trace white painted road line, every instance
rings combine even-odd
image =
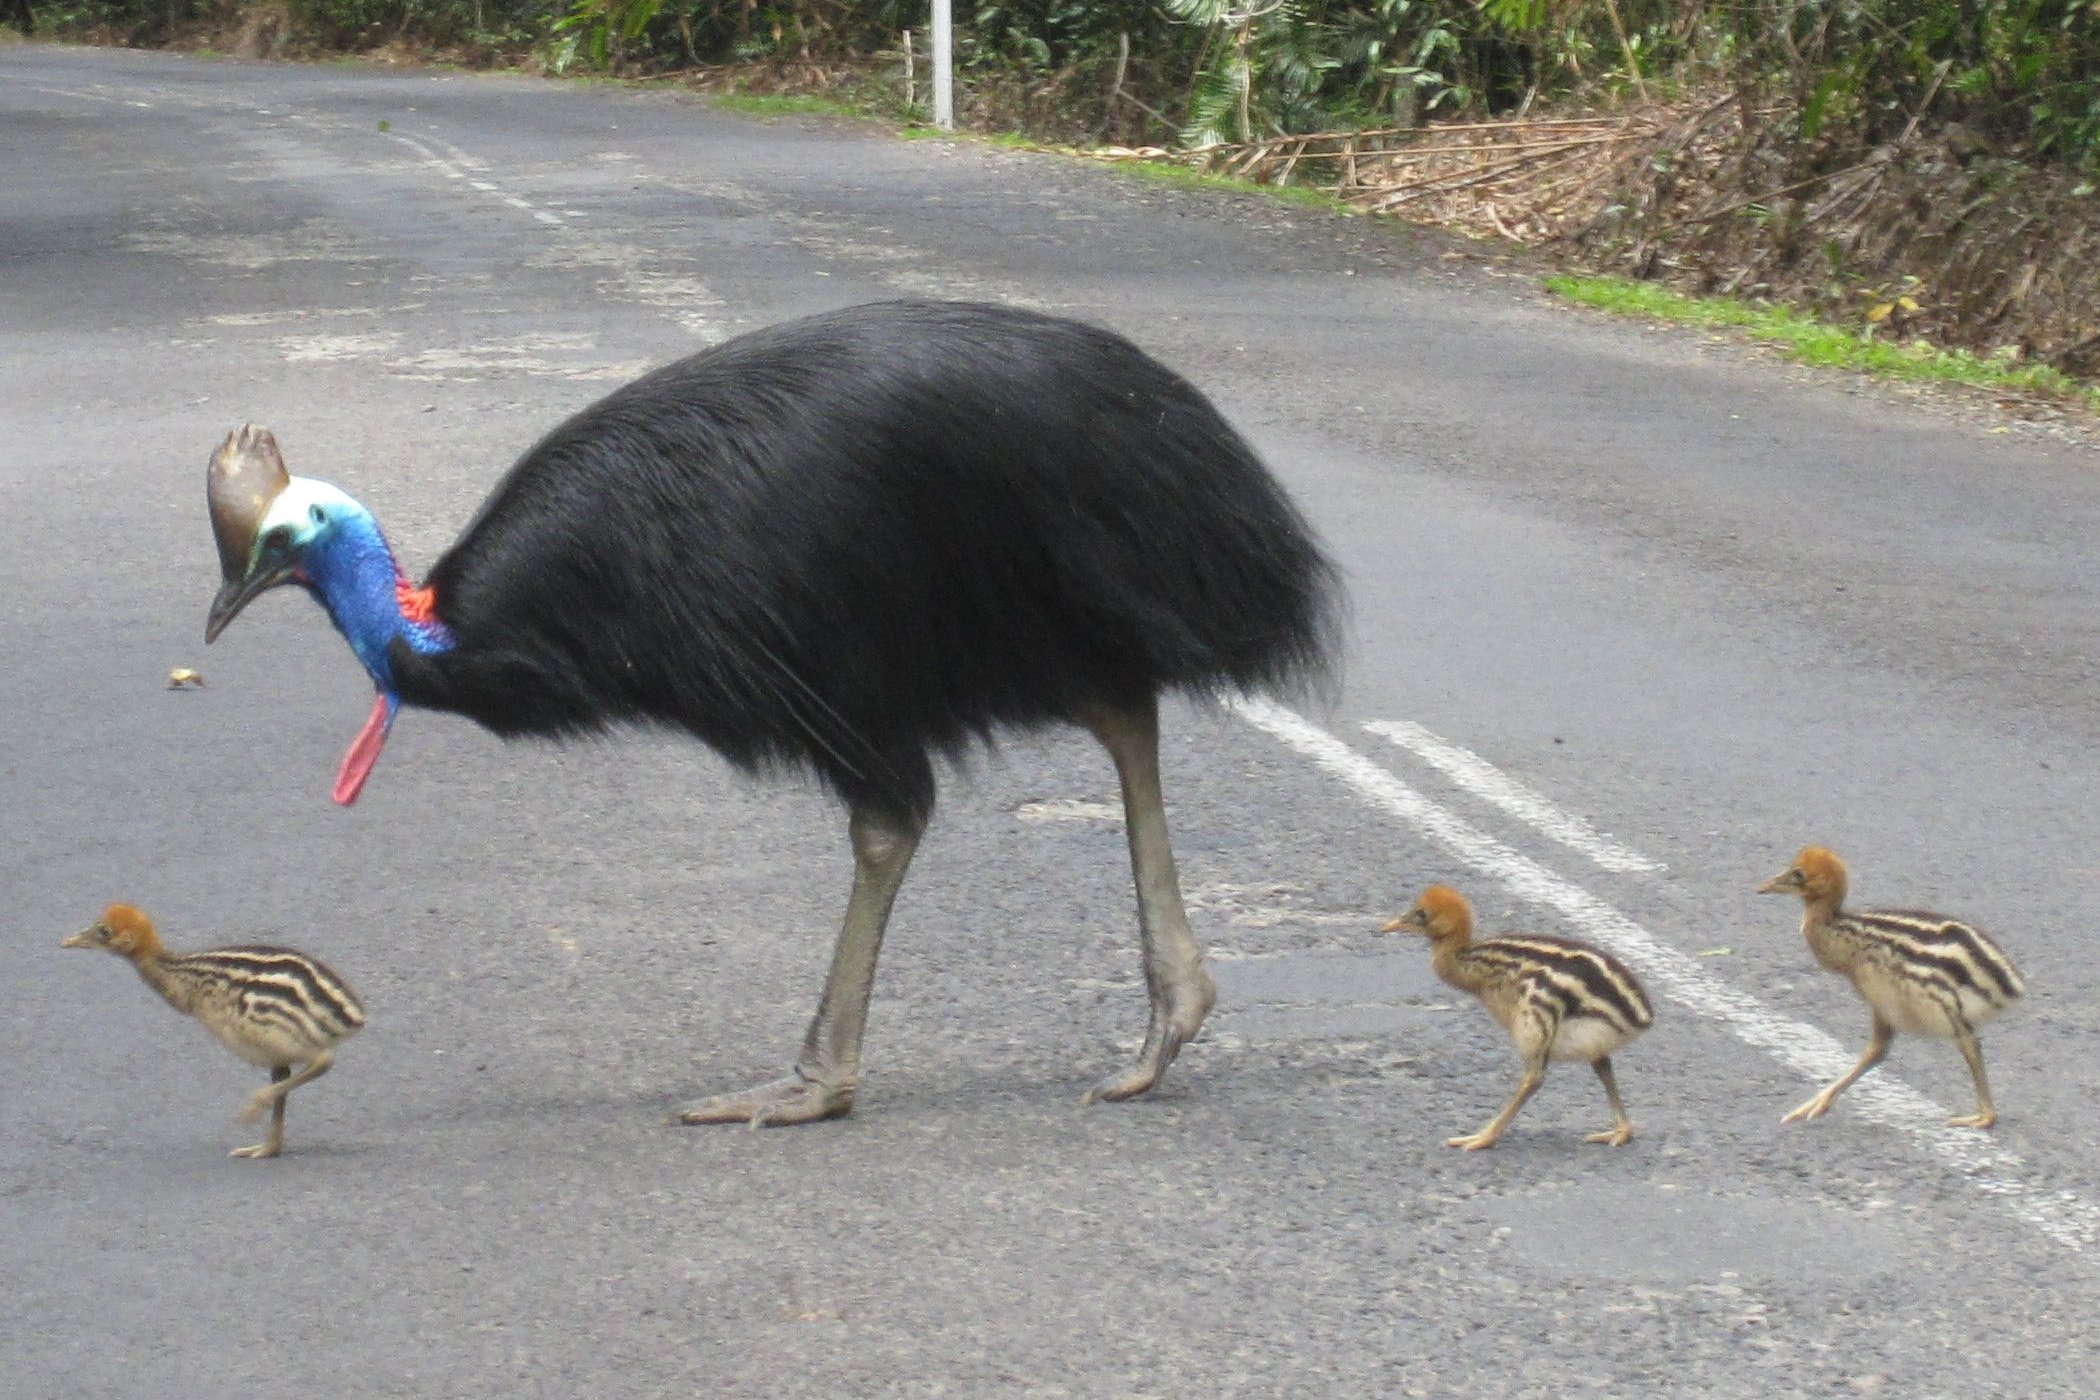
[[[1286,707],[1261,699],[1230,702],[1239,715],[1341,780],[1358,795],[1480,874],[1495,879],[1525,903],[1553,910],[1583,935],[1619,954],[1662,995],[1725,1026],[1733,1035],[1819,1086],[1850,1067],[1856,1055],[1823,1030],[1787,1019],[1712,975],[1692,957],[1660,940],[1616,909],[1424,797],[1397,777]],[[2081,1252],[2100,1244],[2100,1207],[2074,1192],[2049,1184],[2018,1154],[1995,1144],[1986,1133],[1944,1127],[1949,1111],[1883,1070],[1852,1086],[1844,1101],[1856,1114],[1899,1133],[2059,1245]]]
[[[1626,848],[1596,830],[1582,817],[1565,811],[1540,794],[1507,775],[1470,750],[1453,744],[1412,721],[1380,721],[1364,723],[1364,729],[1391,740],[1446,776],[1452,783],[1523,820],[1550,838],[1591,859],[1603,869],[1616,873],[1661,873],[1667,866]]]
[[[582,233],[569,226],[565,218],[503,188],[499,183],[468,172],[487,173],[491,165],[436,137],[429,138],[451,153],[444,157],[416,138],[389,131],[388,138],[415,151],[425,164],[450,179],[465,182],[468,186],[567,234],[563,256],[572,266],[602,268],[619,296],[662,312],[706,344],[720,343],[727,335],[711,314],[724,303],[700,280],[656,269],[664,257],[653,250]]]

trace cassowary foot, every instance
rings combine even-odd
[[[1180,1043],[1177,1039],[1166,1042],[1158,1053],[1149,1053],[1143,1053],[1137,1062],[1119,1073],[1106,1077],[1087,1091],[1082,1100],[1083,1105],[1100,1101],[1121,1101],[1144,1094],[1156,1086],[1167,1068],[1178,1053]]]
[[[843,1116],[851,1110],[856,1090],[852,1084],[828,1085],[807,1077],[799,1069],[787,1076],[746,1090],[714,1096],[679,1113],[675,1121],[684,1124],[748,1123],[752,1128],[802,1124]]]
[[[1144,1042],[1133,1065],[1102,1080],[1087,1092],[1082,1102],[1119,1101],[1139,1096],[1155,1088],[1182,1048],[1196,1037],[1216,1000],[1215,982],[1199,965],[1193,976],[1167,997],[1165,1006],[1155,1005]]]

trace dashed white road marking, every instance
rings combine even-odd
[[[489,164],[436,137],[431,138],[449,154],[442,155],[417,138],[389,130],[388,138],[414,151],[425,165],[549,226],[562,229],[571,236],[560,250],[535,262],[535,266],[592,267],[603,269],[626,299],[657,309],[705,342],[718,344],[726,335],[712,315],[723,303],[703,282],[650,266],[662,258],[651,250],[574,230],[565,214],[542,207],[486,177]]]
[[[535,220],[554,226],[564,226],[566,221],[561,214],[543,208],[488,179],[474,177],[489,170],[488,163],[474,158],[447,142],[437,141],[450,154],[442,156],[418,139],[391,131],[386,133],[390,139],[411,149],[428,165],[449,179],[461,181],[478,192],[489,194],[508,206],[531,215]]]
[[[49,95],[61,96],[151,110],[155,104],[117,94],[46,86],[33,86],[31,90]]]
[[[1392,741],[1445,775],[1453,784],[1511,813],[1558,842],[1586,856],[1603,869],[1617,873],[1659,873],[1667,867],[1621,845],[1597,831],[1582,817],[1565,811],[1540,794],[1507,775],[1470,750],[1451,743],[1418,724],[1405,721],[1370,721],[1362,727]]]
[[[1818,1085],[1849,1069],[1856,1055],[1820,1029],[1783,1018],[1757,999],[1718,980],[1691,956],[1661,941],[1629,917],[1430,800],[1387,770],[1288,708],[1270,701],[1249,699],[1230,702],[1242,717],[1345,783],[1359,796],[1525,902],[1555,911],[1583,934],[1618,954],[1665,996],[1726,1027],[1734,1036]],[[1846,1102],[1858,1115],[1898,1133],[2050,1239],[2077,1252],[2100,1244],[2100,1205],[2046,1181],[2024,1158],[1976,1131],[1947,1128],[1947,1109],[1883,1070],[1848,1089]]]
[[[432,137],[432,141],[443,148],[460,167],[467,170],[484,171],[491,169],[489,162],[481,159],[453,144],[440,138]]]

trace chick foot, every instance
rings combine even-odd
[[[1830,1109],[1835,1097],[1823,1092],[1805,1102],[1784,1116],[1781,1121],[1784,1124],[1800,1121],[1812,1121],[1825,1115]]]
[[[1483,1130],[1477,1133],[1449,1138],[1445,1140],[1445,1145],[1470,1152],[1489,1149],[1495,1146],[1499,1139],[1500,1131]]]
[[[1584,1141],[1589,1144],[1617,1147],[1625,1145],[1633,1139],[1634,1133],[1631,1123],[1586,1135]]]

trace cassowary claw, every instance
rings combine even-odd
[[[679,1113],[674,1121],[687,1125],[747,1122],[751,1128],[794,1125],[843,1116],[851,1110],[856,1090],[853,1085],[824,1085],[797,1070],[788,1076],[741,1091],[716,1095]]]
[[[1199,965],[1191,979],[1167,994],[1165,1006],[1155,1006],[1144,1043],[1133,1065],[1100,1081],[1083,1096],[1082,1104],[1121,1101],[1147,1093],[1157,1085],[1184,1045],[1195,1038],[1216,1001],[1215,983]]]

